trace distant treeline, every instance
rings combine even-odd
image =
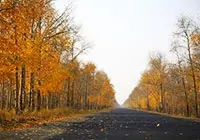
[[[171,47],[170,52],[174,54],[176,59],[173,64],[166,61],[165,57],[160,53],[154,54],[150,59],[149,64],[147,68],[143,73],[140,79],[139,83],[134,89],[128,99],[125,103],[126,106],[139,109],[151,110],[173,114],[180,114],[186,116],[199,116],[200,94],[200,26],[196,24],[193,20],[187,17],[182,17],[178,19],[176,31],[174,33],[173,39]]]

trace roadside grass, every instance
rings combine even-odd
[[[80,109],[64,108],[59,108],[55,109],[51,109],[47,110],[48,109],[42,109],[42,110],[38,112],[38,111],[31,112],[18,115],[15,114],[14,110],[7,112],[9,111],[0,111],[0,130],[16,130],[21,129],[32,126],[37,125],[41,125],[50,122],[52,122],[65,119],[76,116],[80,115],[94,113],[98,111],[96,110],[84,110]]]
[[[186,117],[181,114],[171,114],[158,112],[154,111],[145,110],[133,109],[136,110],[141,111],[149,113],[161,115],[174,118],[179,119],[183,119],[190,120],[196,122],[200,122],[200,118],[196,118],[195,116]]]

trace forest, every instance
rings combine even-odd
[[[0,3],[0,81],[0,116],[6,112],[9,114],[14,112],[16,115],[25,114],[32,112],[39,112],[42,110],[49,110],[59,108],[67,108],[89,110],[99,110],[111,107],[116,104],[114,87],[113,87],[107,74],[103,70],[98,70],[93,62],[84,62],[78,57],[81,55],[86,53],[91,47],[90,43],[84,40],[80,33],[80,27],[73,22],[72,9],[69,5],[64,12],[60,13],[55,9],[53,0],[1,0]]]
[[[131,108],[146,110],[156,111],[164,113],[179,115],[188,117],[192,116],[199,117],[200,106],[200,68],[200,27],[197,22],[190,18],[185,16],[183,16],[178,19],[176,26],[176,29],[173,34],[173,40],[171,41],[171,45],[169,53],[172,53],[174,57],[172,62],[166,59],[166,58],[161,52],[157,52],[150,56],[150,60],[146,69],[142,74],[137,86],[133,90],[129,97],[126,101],[124,105]]]

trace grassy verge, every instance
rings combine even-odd
[[[0,113],[0,130],[12,130],[21,129],[32,126],[37,125],[41,125],[50,122],[52,122],[65,119],[79,115],[80,115],[92,113],[98,112],[95,110],[85,110],[66,108],[58,108],[60,109],[56,109],[46,110],[47,109],[42,110],[39,112],[32,112],[19,115],[15,115],[14,111],[6,112],[7,111],[1,112]]]
[[[149,113],[161,115],[174,118],[181,119],[185,119],[197,122],[200,122],[200,118],[196,118],[195,116],[187,117],[181,115],[175,114],[162,113],[154,111],[143,110],[139,110],[137,111],[141,111]]]

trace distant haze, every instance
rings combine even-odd
[[[93,48],[85,55],[81,57],[85,61],[92,61],[97,65],[98,69],[104,70],[109,76],[115,88],[117,101],[121,104],[126,100],[133,89],[137,84],[141,74],[147,66],[149,53],[156,51],[159,51],[163,53],[167,53],[170,47],[172,37],[172,33],[175,27],[178,17],[185,15],[190,17],[197,18],[200,13],[200,0],[76,0],[74,3],[75,10],[74,15],[76,23],[82,25],[82,33],[85,38],[93,44]],[[56,0],[56,8],[62,11],[67,4],[65,0]],[[165,56],[170,59],[170,55]]]

